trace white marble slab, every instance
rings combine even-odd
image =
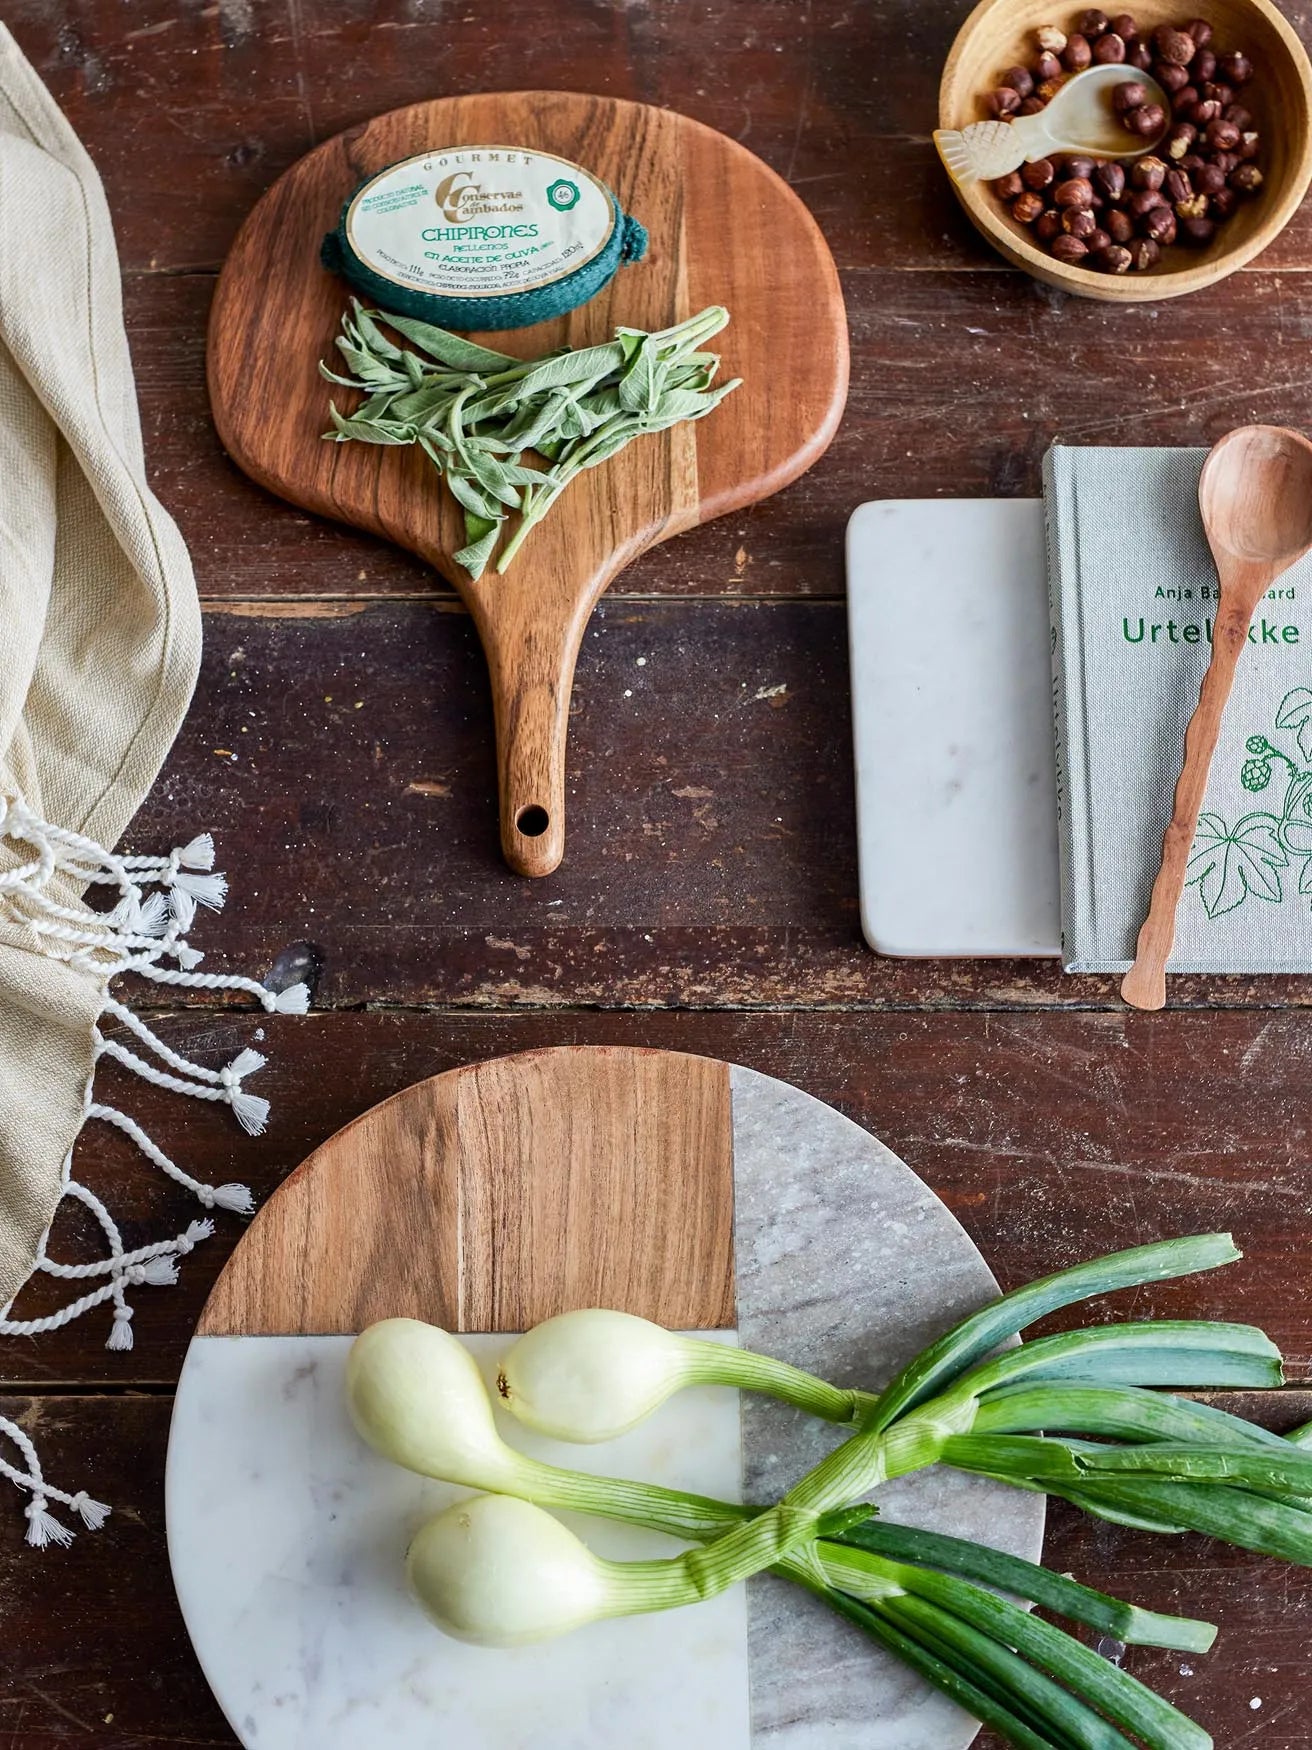
[[[941,1332],[997,1294],[997,1282],[961,1225],[905,1163],[854,1122],[793,1086],[735,1065],[732,1076],[739,1340],[844,1385],[878,1388]],[[977,1733],[977,1723],[818,1601],[767,1575],[749,1585],[753,1744],[775,1750],[965,1750]],[[1000,1548],[1034,1561],[1042,1554],[1044,1499],[949,1470],[935,1469],[885,1486],[874,1497],[890,1518]],[[826,1425],[760,1398],[743,1398],[746,1499],[774,1500],[842,1437]]]
[[[865,938],[878,953],[908,957],[1054,957],[1060,954],[1060,901],[1048,603],[1042,500],[937,500],[867,502],[848,521],[847,573],[861,908]]]
[[[166,1503],[170,1554],[182,1611],[203,1669],[234,1730],[248,1750],[674,1750],[714,1744],[717,1750],[746,1750],[749,1743],[745,1597],[741,1587],[694,1609],[597,1624],[556,1642],[507,1651],[474,1648],[444,1637],[428,1623],[406,1591],[402,1562],[408,1542],[423,1520],[465,1492],[412,1476],[377,1457],[355,1434],[344,1409],[344,1365],[349,1337],[225,1337],[193,1340],[182,1372],[170,1437]],[[729,1393],[699,1390],[683,1393],[634,1433],[604,1447],[567,1447],[532,1436],[504,1417],[505,1437],[536,1455],[574,1468],[619,1473],[740,1500],[742,1468],[737,1405]],[[619,1559],[668,1553],[677,1547],[665,1538],[591,1519],[572,1521],[594,1549]],[[503,1352],[509,1338],[469,1338],[482,1361]]]

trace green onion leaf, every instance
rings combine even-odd
[[[955,1326],[918,1355],[884,1390],[866,1426],[882,1430],[906,1410],[922,1402],[1001,1343],[1053,1311],[1102,1294],[1150,1282],[1167,1280],[1232,1263],[1241,1256],[1229,1234],[1208,1234],[1178,1238],[1105,1256],[1024,1286],[1004,1296]]]
[[[880,1520],[873,1520],[843,1533],[837,1542],[888,1557],[938,1569],[991,1586],[1119,1639],[1127,1645],[1148,1645],[1201,1653],[1211,1649],[1217,1630],[1207,1622],[1155,1613],[1100,1593],[1062,1575],[989,1546]]]

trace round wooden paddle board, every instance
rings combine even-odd
[[[605,1304],[780,1355],[841,1383],[877,1387],[937,1333],[997,1293],[993,1277],[957,1221],[902,1162],[851,1121],[791,1086],[713,1059],[623,1048],[561,1048],[477,1064],[410,1087],[337,1134],[291,1175],[254,1220],[212,1293],[184,1365],[170,1441],[167,1484],[169,1546],[178,1593],[199,1658],[234,1729],[251,1750],[349,1750],[392,1743],[425,1750],[682,1750],[689,1744],[744,1750],[767,1743],[817,1750],[963,1750],[977,1727],[920,1680],[796,1589],[767,1577],[691,1609],[597,1625],[550,1644],[498,1653],[439,1636],[404,1591],[404,1547],[424,1518],[460,1493],[389,1466],[360,1442],[344,1413],[342,1371],[352,1336],[375,1318],[408,1314],[461,1331],[490,1370],[512,1333],[568,1308]],[[585,1449],[532,1438],[505,1418],[507,1439],[555,1462],[733,1498],[774,1499],[836,1441],[835,1430],[760,1399],[705,1388],[680,1394],[623,1440]],[[889,1515],[1038,1557],[1043,1500],[944,1469],[905,1479],[878,1492]],[[670,1553],[668,1541],[596,1520],[577,1521],[589,1544],[616,1557]]]
[[[758,158],[720,133],[670,111],[621,99],[530,91],[444,99],[388,113],[328,141],[291,168],[258,203],[240,232],[220,277],[211,315],[208,369],[212,409],[222,440],[236,462],[265,487],[300,506],[370,531],[420,554],[459,590],[477,624],[490,667],[497,732],[503,850],[512,867],[529,876],[550,873],[563,856],[565,741],[573,672],[585,624],[600,593],[625,564],[671,535],[765,497],[798,477],[826,449],[841,416],[849,377],[846,323],[835,265],[812,217],[786,184]],[[607,463],[576,478],[503,577],[491,568],[475,583],[451,557],[465,545],[463,518],[420,450],[322,442],[331,398],[352,399],[321,379],[318,361],[330,358],[349,288],[318,264],[319,244],[356,186],[390,163],[434,148],[495,143],[520,145],[560,154],[596,173],[649,231],[649,251],[584,307],[544,324],[493,338],[498,349],[526,358],[609,339],[618,325],[660,330],[713,303],[728,308],[732,324],[713,344],[742,386],[702,422],[639,438]]]

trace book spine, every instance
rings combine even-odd
[[[1061,954],[1064,970],[1071,971],[1076,940],[1074,894],[1075,860],[1072,830],[1069,779],[1071,733],[1064,610],[1064,598],[1067,581],[1063,575],[1062,521],[1056,504],[1061,487],[1057,445],[1046,453],[1043,465],[1043,485],[1048,594],[1051,624],[1051,665],[1061,909]]]

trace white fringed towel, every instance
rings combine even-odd
[[[159,858],[121,858],[112,849],[156,777],[187,709],[200,660],[200,614],[189,558],[179,533],[146,484],[137,404],[122,314],[117,255],[103,191],[89,158],[9,34],[0,24],[0,1335],[37,1334],[102,1305],[112,1309],[109,1348],[132,1347],[127,1287],[171,1283],[178,1259],[211,1230],[208,1220],[193,1222],[184,1233],[126,1254],[112,1218],[94,1191],[71,1180],[69,1156],[88,1117],[111,1122],[131,1135],[152,1163],[191,1189],[206,1208],[250,1211],[244,1186],[204,1186],[175,1165],[127,1115],[99,1104],[91,1093],[95,1060],[106,1051],[146,1079],[195,1097],[227,1103],[247,1130],[262,1129],[267,1104],[241,1086],[264,1059],[250,1050],[222,1070],[200,1066],[172,1051],[107,992],[111,977],[133,971],[165,984],[243,988],[270,1010],[304,1010],[305,986],[276,994],[251,981],[200,974],[186,937],[199,904],[218,909],[226,893],[207,834]],[[0,1472],[27,1492],[30,1543],[64,1543],[72,1535],[49,1507],[60,1502],[94,1529],[107,1509],[45,1484],[32,1444],[13,1423],[0,1421],[21,1465],[0,1454]],[[47,1251],[50,1226],[65,1196],[88,1207],[106,1239],[106,1256],[88,1263],[62,1263]],[[26,1322],[12,1316],[12,1301],[35,1269],[67,1282],[69,1299],[55,1316]],[[106,1041],[98,1030],[106,1011],[129,1033]],[[108,888],[113,908],[87,907],[83,895]]]

